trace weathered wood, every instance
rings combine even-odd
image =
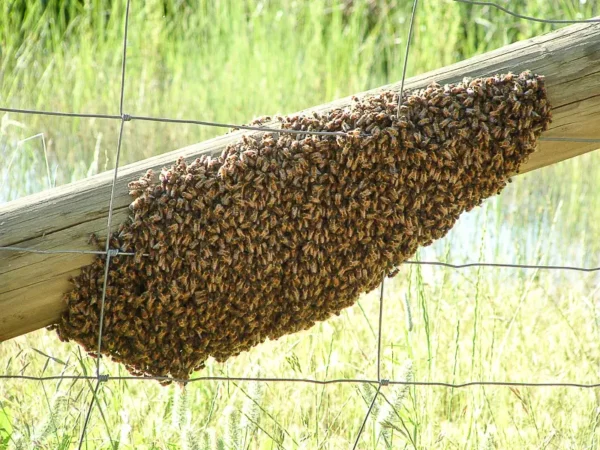
[[[546,76],[548,93],[553,109],[553,124],[543,137],[600,138],[600,24],[586,24],[567,27],[546,35],[517,43],[407,80],[405,88],[410,90],[424,87],[434,80],[441,84],[460,80],[465,76],[486,76],[498,73],[517,72],[528,69]],[[20,199],[0,206],[0,246],[17,246],[48,250],[69,249],[90,250],[87,240],[91,233],[105,234],[110,190],[113,174],[107,172],[84,180]],[[62,294],[69,289],[68,277],[77,273],[80,267],[91,262],[93,256],[76,254],[56,254],[46,255],[0,251],[0,341],[17,336],[53,323],[64,308]],[[130,199],[127,192],[128,183],[150,168],[159,171],[163,166],[171,164],[180,154],[190,159],[206,153],[217,154],[228,144],[240,138],[243,132],[236,132],[123,167],[119,170],[114,203],[114,225],[127,220]],[[522,172],[527,172],[597,149],[600,145],[596,143],[543,141]],[[308,110],[325,111],[350,104],[350,98],[345,98]],[[399,82],[361,94],[371,94],[386,89],[399,90]]]

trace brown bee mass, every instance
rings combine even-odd
[[[499,192],[535,148],[537,138],[550,122],[550,112],[542,77],[527,73],[472,80],[444,87],[434,84],[426,89],[406,96],[398,114],[398,95],[392,91],[354,100],[351,106],[325,113],[280,118],[282,129],[309,131],[344,131],[343,137],[282,133],[244,136],[240,141],[227,147],[220,157],[205,156],[188,164],[181,158],[170,168],[164,168],[157,181],[151,172],[130,184],[132,217],[111,237],[111,247],[137,255],[112,257],[108,276],[102,350],[134,373],[187,379],[194,370],[201,369],[210,356],[221,362],[264,341],[305,329],[352,305],[360,294],[371,290],[418,249],[445,235],[461,214]],[[97,339],[105,260],[100,257],[73,280],[74,289],[66,294],[67,310],[55,327],[61,339],[77,341],[93,353]]]

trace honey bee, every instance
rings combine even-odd
[[[340,108],[325,114],[280,118],[283,129],[347,131],[347,135],[334,137],[267,133],[264,137],[245,136],[212,159],[204,156],[187,165],[183,158],[161,172],[159,185],[154,186],[151,175],[132,185],[133,217],[111,237],[111,248],[132,249],[136,255],[115,257],[106,294],[106,344],[102,350],[125,364],[130,373],[164,376],[164,383],[186,379],[194,369],[201,369],[210,355],[223,362],[269,337],[277,337],[307,328],[352,304],[358,292],[375,288],[383,273],[390,274],[419,247],[444,235],[462,213],[503,188],[508,177],[534,147],[537,136],[547,125],[550,113],[541,79],[528,74],[510,78],[473,79],[454,86],[434,86],[406,96],[397,119],[398,93],[387,92],[357,100],[348,109]],[[65,295],[68,312],[56,327],[60,339],[75,339],[91,351],[95,349],[104,264],[101,257],[74,279],[73,291]]]

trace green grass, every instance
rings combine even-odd
[[[244,1],[162,1],[132,2],[124,109],[131,114],[224,121],[242,123],[264,114],[287,113],[400,79],[411,1]],[[385,378],[457,382],[473,380],[597,382],[600,377],[600,279],[597,274],[482,268],[455,270],[405,265],[396,278],[386,283],[382,343],[382,373]],[[83,448],[158,449],[200,448],[301,449],[335,449],[351,447],[374,392],[373,387],[342,384],[322,386],[297,383],[201,382],[164,388],[153,382],[111,381],[101,387]],[[463,388],[385,386],[362,435],[360,448],[478,449],[491,448],[599,448],[599,392],[573,388],[513,388],[488,386]],[[124,1],[88,0],[59,9],[59,0],[49,0],[46,11],[39,0],[21,0],[0,5],[0,104],[7,107],[118,114]],[[420,260],[486,261],[597,266],[600,247],[599,154],[590,154],[519,177],[500,195],[462,218],[446,238],[419,252]],[[6,114],[0,124],[0,201],[10,200],[113,168],[118,128],[115,121],[59,118]],[[200,375],[283,377],[326,379],[376,377],[379,292],[372,292],[340,316],[310,330],[263,345],[224,364],[211,363]],[[433,0],[420,1],[408,70],[410,76],[556,28],[511,18],[493,9]],[[94,384],[80,380],[47,381],[0,380],[0,448],[75,448]],[[94,360],[85,356],[78,346],[60,343],[54,334],[43,330],[1,344],[0,373],[38,375],[94,374]],[[132,162],[219,135],[223,130],[187,125],[133,122],[126,124],[122,163]],[[537,17],[576,18],[598,15],[595,1],[510,1],[512,10]],[[121,367],[103,360],[103,370],[113,375],[127,375]],[[407,326],[407,307],[412,313],[412,329]]]

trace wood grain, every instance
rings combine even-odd
[[[543,137],[600,138],[600,24],[582,24],[566,27],[552,33],[517,43],[407,80],[405,89],[410,90],[424,87],[434,80],[441,84],[459,81],[465,76],[474,77],[529,70],[546,76],[548,93],[553,109],[553,124]],[[91,233],[106,234],[109,199],[113,173],[106,172],[87,179],[0,205],[0,246],[15,246],[47,250],[71,249],[90,250],[87,240]],[[80,267],[91,262],[93,255],[57,254],[47,255],[0,251],[0,342],[54,323],[64,308],[62,294],[69,289],[68,276],[77,274]],[[113,225],[127,220],[129,199],[126,185],[150,168],[156,171],[174,162],[181,155],[191,159],[201,154],[219,154],[226,145],[240,138],[243,132],[236,132],[119,168],[114,203]],[[597,149],[600,143],[542,141],[522,172],[534,170]],[[348,105],[351,100],[347,97],[305,111],[324,111]],[[387,89],[399,91],[399,82],[359,94],[368,95]]]

